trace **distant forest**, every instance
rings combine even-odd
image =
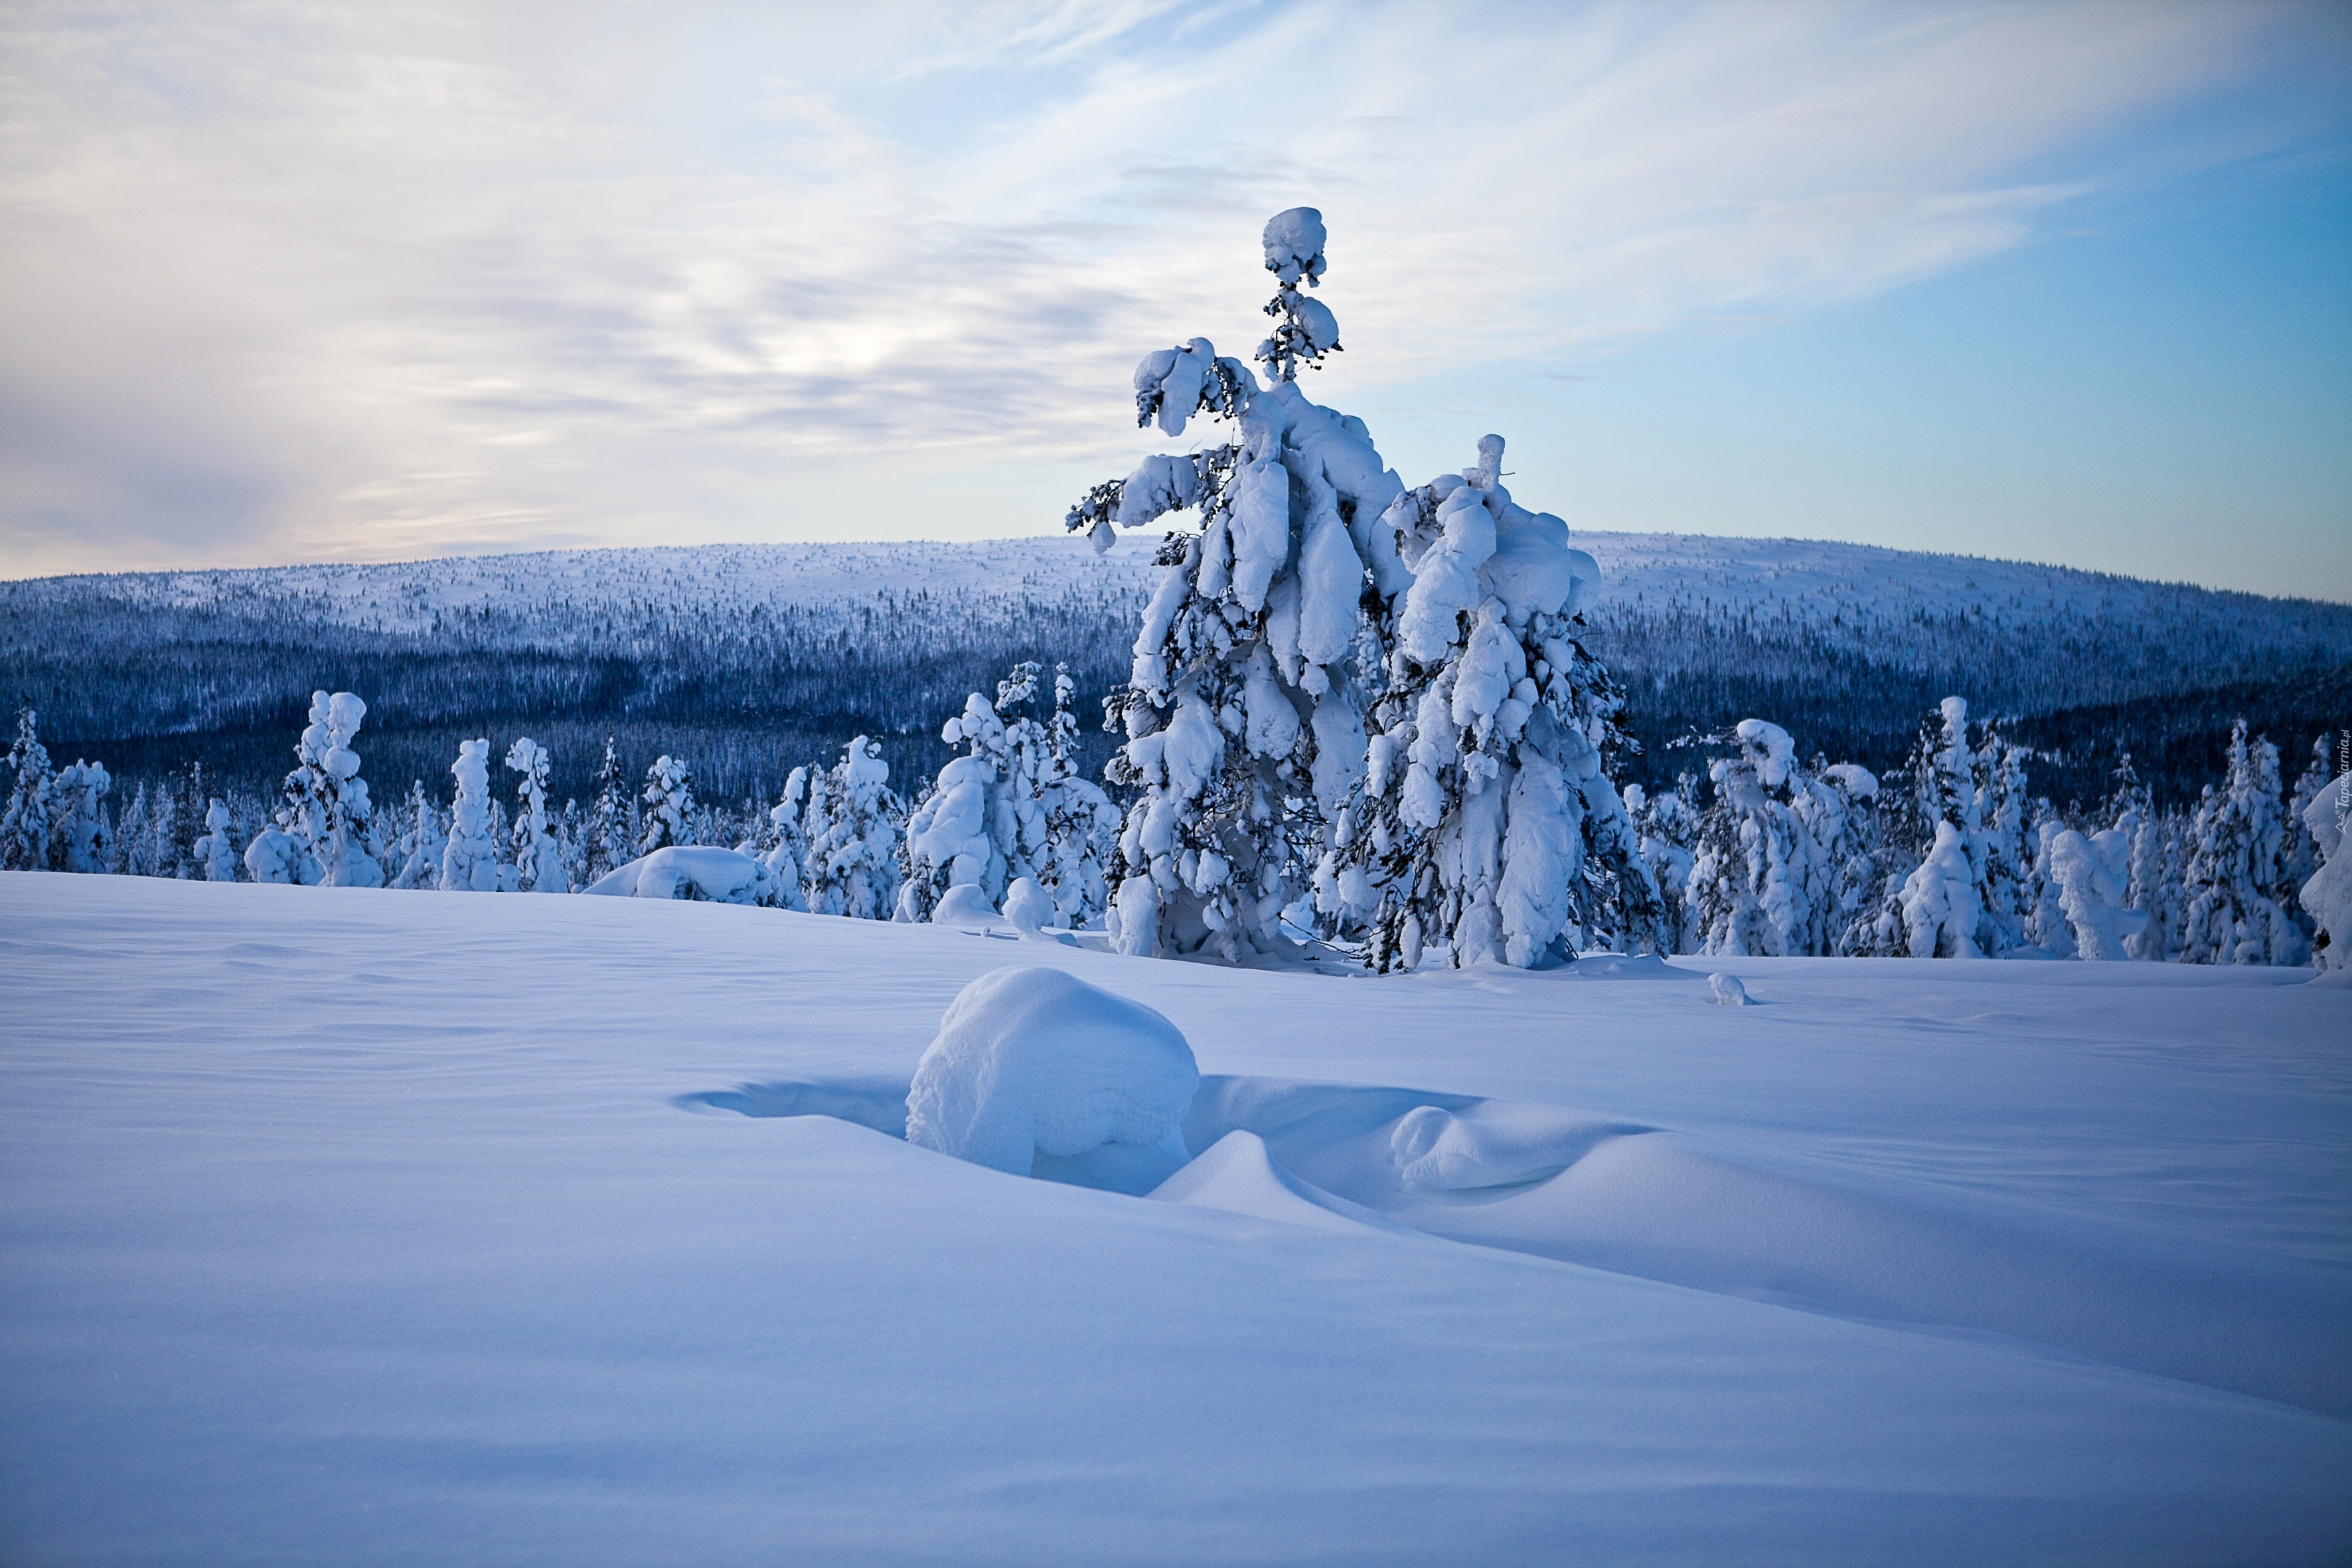
[[[608,732],[633,777],[664,752],[687,760],[706,799],[772,799],[791,766],[832,759],[858,732],[881,739],[896,786],[910,795],[948,759],[939,725],[1020,659],[1067,664],[1088,711],[1125,677],[1142,594],[1129,584],[1049,593],[985,584],[806,604],[543,600],[528,610],[448,609],[405,629],[356,624],[348,605],[257,585],[195,605],[166,602],[145,578],[85,577],[0,584],[0,700],[36,708],[53,754],[102,761],[126,784],[203,766],[222,785],[266,795],[285,773],[313,689],[353,689],[370,704],[359,749],[380,799],[419,779],[440,796],[460,739],[531,735],[552,752],[554,797],[588,797]],[[1957,692],[2038,754],[2032,788],[2061,806],[2104,798],[2121,747],[2164,805],[2187,805],[2220,772],[2230,723],[2241,716],[2280,745],[2293,773],[2321,734],[2352,726],[2352,607],[2181,591],[2157,616],[2113,616],[2090,606],[1892,612],[1850,599],[1832,613],[1797,604],[1727,605],[1694,598],[1605,603],[1594,612],[1591,643],[1626,687],[1628,724],[1642,751],[1614,759],[1622,778],[1655,786],[1705,768],[1704,753],[1675,743],[1756,715],[1790,730],[1804,751],[1885,771],[1902,763],[1939,698]],[[1113,742],[1089,726],[1090,763],[1098,768]]]

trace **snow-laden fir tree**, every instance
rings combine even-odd
[[[1899,902],[1906,950],[1912,957],[1973,958],[1984,956],[1975,941],[1983,917],[1978,868],[1969,854],[1964,830],[1951,820],[1937,820],[1928,854],[1900,887]]]
[[[403,816],[403,826],[394,854],[399,867],[389,886],[401,889],[434,889],[439,883],[447,839],[438,809],[427,796],[421,780],[414,781]]]
[[[208,801],[204,819],[206,832],[195,841],[194,854],[205,880],[218,882],[234,882],[236,879],[237,858],[232,844],[232,816],[226,803],[216,796]]]
[[[113,832],[105,812],[104,798],[111,787],[111,779],[101,763],[79,760],[57,773],[53,789],[50,864],[55,870],[85,874],[102,874],[108,871],[113,857]]]
[[[1863,823],[1879,787],[1874,775],[1851,763],[1805,769],[1795,762],[1793,740],[1776,724],[1750,718],[1712,742],[1730,745],[1732,752],[1709,764],[1716,798],[1703,819],[1686,894],[1703,952],[1712,955],[1822,955],[1834,953],[1855,913],[1851,900],[1869,890],[1866,878],[1858,885],[1844,875],[1849,861],[1868,862],[1868,834]]]
[[[547,752],[530,737],[521,737],[512,743],[504,764],[520,774],[511,839],[517,890],[565,894],[571,890],[560,847],[550,830],[547,808],[547,784],[551,762]]]
[[[908,819],[904,843],[905,872],[895,911],[898,920],[926,921],[941,896],[955,886],[973,886],[996,908],[1013,881],[1027,878],[1054,898],[1059,916],[1080,924],[1101,909],[1101,866],[1118,816],[1098,787],[1076,776],[1072,749],[1076,721],[1067,706],[1073,689],[1065,671],[1056,676],[1056,710],[1045,718],[1032,712],[1039,693],[1043,668],[1034,661],[1019,664],[999,686],[993,703],[977,691],[942,730],[942,740],[968,750],[946,764]]]
[[[888,768],[877,742],[858,735],[845,748],[841,763],[811,777],[804,826],[808,847],[806,904],[812,912],[875,920],[888,920],[895,910],[905,814],[898,797],[887,786]]]
[[[2284,895],[2279,899],[2308,939],[2315,936],[2315,926],[2300,900],[2300,888],[2317,869],[2322,861],[2316,840],[2306,820],[2310,805],[2326,789],[2332,776],[2330,747],[2334,736],[2324,732],[2315,739],[2311,758],[2296,782],[2286,804],[2280,866],[2280,885]]]
[[[1905,951],[1913,956],[2000,956],[2018,945],[2024,789],[2022,753],[1989,733],[1982,748],[1971,747],[1966,700],[1953,695],[1940,703],[1940,727],[1932,724],[1924,731],[1911,767],[1917,823],[1934,835],[1920,862],[1894,896]]]
[[[2298,890],[2298,900],[2314,922],[2313,963],[2326,974],[2337,978],[2352,967],[2352,834],[2347,834],[2347,824],[2352,824],[2352,773],[2347,773],[2322,786],[2305,806],[2301,817],[2321,863]]]
[[[450,770],[457,784],[448,835],[443,856],[439,886],[442,890],[492,892],[505,890],[505,880],[497,853],[488,773],[490,742],[486,739],[465,740]]]
[[[2030,844],[2033,842],[2022,748],[2004,742],[1994,726],[1987,724],[1978,759],[1982,824],[1980,900],[1985,913],[1978,944],[1990,956],[2001,957],[2022,944],[2031,879]]]
[[[51,762],[37,735],[37,713],[30,707],[19,710],[17,731],[8,757],[13,783],[5,815],[0,815],[0,869],[41,870],[49,869],[54,782]]]
[[[1127,687],[1114,700],[1127,739],[1107,772],[1134,792],[1111,872],[1118,946],[1129,953],[1246,955],[1282,948],[1284,916],[1312,917],[1326,934],[1363,938],[1374,968],[1417,962],[1423,943],[1444,943],[1454,962],[1546,960],[1575,923],[1614,898],[1640,910],[1648,879],[1621,802],[1600,776],[1594,732],[1614,715],[1604,675],[1570,647],[1580,553],[1567,550],[1565,524],[1517,510],[1498,484],[1499,438],[1482,443],[1479,467],[1411,492],[1383,463],[1361,421],[1312,403],[1296,375],[1339,347],[1331,312],[1299,291],[1318,285],[1326,262],[1320,215],[1303,207],[1276,215],[1263,235],[1276,329],[1256,350],[1269,381],[1201,339],[1147,356],[1135,375],[1139,420],[1176,437],[1196,414],[1232,421],[1234,439],[1184,456],[1151,456],[1129,477],[1092,490],[1067,520],[1108,545],[1113,524],[1139,528],[1176,510],[1197,510],[1202,531],[1169,535]],[[1609,846],[1604,865],[1584,862],[1589,842]]]
[[[2058,888],[2073,953],[2089,961],[2119,961],[2127,958],[2124,942],[2147,918],[2122,906],[2128,890],[2132,821],[2127,813],[2125,824],[2088,837],[2072,828],[2062,828],[2050,836],[2047,860],[2050,879]]]
[[[1688,882],[1696,862],[1701,815],[1695,804],[1696,776],[1685,772],[1674,787],[1652,795],[1638,784],[1626,785],[1622,797],[1638,833],[1640,852],[1659,890],[1664,914],[1661,950],[1668,954],[1694,952],[1698,941],[1687,898]]]
[[[2170,962],[2178,959],[2182,950],[2187,910],[2183,886],[2187,859],[2187,821],[2179,812],[2148,810],[2138,821],[2133,831],[2126,906],[2147,917],[2139,932],[2125,939],[2128,956],[2140,961]]]
[[[2023,935],[2026,944],[2063,960],[2077,956],[2078,944],[2066,911],[2062,882],[2054,857],[2059,837],[2073,829],[2046,808],[2037,818],[2026,886],[2021,901],[2024,909]],[[2128,887],[2128,838],[2123,841],[2123,880],[2115,894],[2118,907]]]
[[[148,876],[151,847],[148,841],[150,829],[146,788],[143,780],[136,786],[132,799],[125,805],[115,824],[113,852],[107,870],[118,875]]]
[[[1581,640],[1580,602],[1600,579],[1591,556],[1569,547],[1562,521],[1520,508],[1500,483],[1501,437],[1481,437],[1476,465],[1399,495],[1381,521],[1410,581],[1401,593],[1383,595],[1376,584],[1367,606],[1371,643],[1385,656],[1368,708],[1368,771],[1336,821],[1317,881],[1317,908],[1344,933],[1363,928],[1370,967],[1413,967],[1425,945],[1443,942],[1451,965],[1496,961],[1524,968],[1566,961],[1586,943],[1655,950],[1664,933],[1664,907],[1639,848],[1639,836],[1603,766],[1604,750],[1632,744],[1621,729],[1622,693]]]
[[[299,877],[295,879],[331,886],[381,887],[384,879],[374,844],[372,806],[365,782],[359,777],[360,759],[351,746],[364,720],[367,705],[352,692],[313,692],[308,723],[297,745],[298,767],[285,778],[285,830],[317,865],[317,878]]]
[[[763,814],[758,832],[738,846],[739,851],[757,858],[771,873],[776,907],[803,911],[808,910],[809,845],[801,821],[807,804],[810,770],[804,766],[791,769],[777,804]]]
[[[636,850],[640,856],[666,847],[691,844],[694,840],[690,824],[695,809],[690,770],[683,761],[663,754],[649,767],[642,796],[646,807]]]
[[[585,834],[585,867],[581,886],[589,885],[633,857],[634,830],[630,819],[631,800],[626,775],[616,755],[614,736],[609,731],[604,755],[594,778],[596,791]]]
[[[2250,740],[2242,719],[2234,726],[2229,748],[2229,772],[2219,787],[2207,786],[2196,816],[2186,879],[2188,906],[2181,959],[2187,963],[2298,964],[2305,958],[2305,936],[2282,902],[2281,856],[2284,842],[2278,752],[2267,739]]]

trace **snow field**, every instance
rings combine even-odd
[[[1133,960],[960,931],[631,899],[520,900],[14,874],[0,877],[0,1555],[37,1560],[398,1563],[1672,1562],[2331,1562],[2352,1538],[2352,1456],[2337,1342],[2352,1256],[2350,999],[2294,972],[2144,965],[1711,959],[1346,980]],[[992,1172],[903,1141],[904,1095],[957,993],[1017,954],[1162,1015],[1206,1074],[1185,1115],[1190,1163],[1150,1199]],[[1759,1006],[1714,1006],[1708,970],[1736,974]]]

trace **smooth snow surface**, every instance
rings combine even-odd
[[[956,930],[664,900],[545,899],[8,873],[0,889],[0,1560],[264,1563],[2341,1563],[2352,1542],[2352,1433],[2344,1325],[2352,1310],[2352,994],[2258,967],[1738,959],[1345,979],[1153,962]],[[905,1142],[906,1094],[951,1001],[1012,953],[1165,1016],[1205,1073],[1183,1112],[1189,1163],[1146,1197],[1002,1173]],[[1716,1007],[1707,972],[1732,973],[1770,1005]]]

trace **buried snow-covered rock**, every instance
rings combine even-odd
[[[1189,1159],[1181,1127],[1201,1081],[1192,1054],[1181,1033],[1160,1014],[1050,968],[1013,967],[992,971],[968,984],[945,1012],[937,1037],[919,1060],[908,1098],[907,1138],[910,1142],[998,1170],[1141,1194],[1158,1185]]]

